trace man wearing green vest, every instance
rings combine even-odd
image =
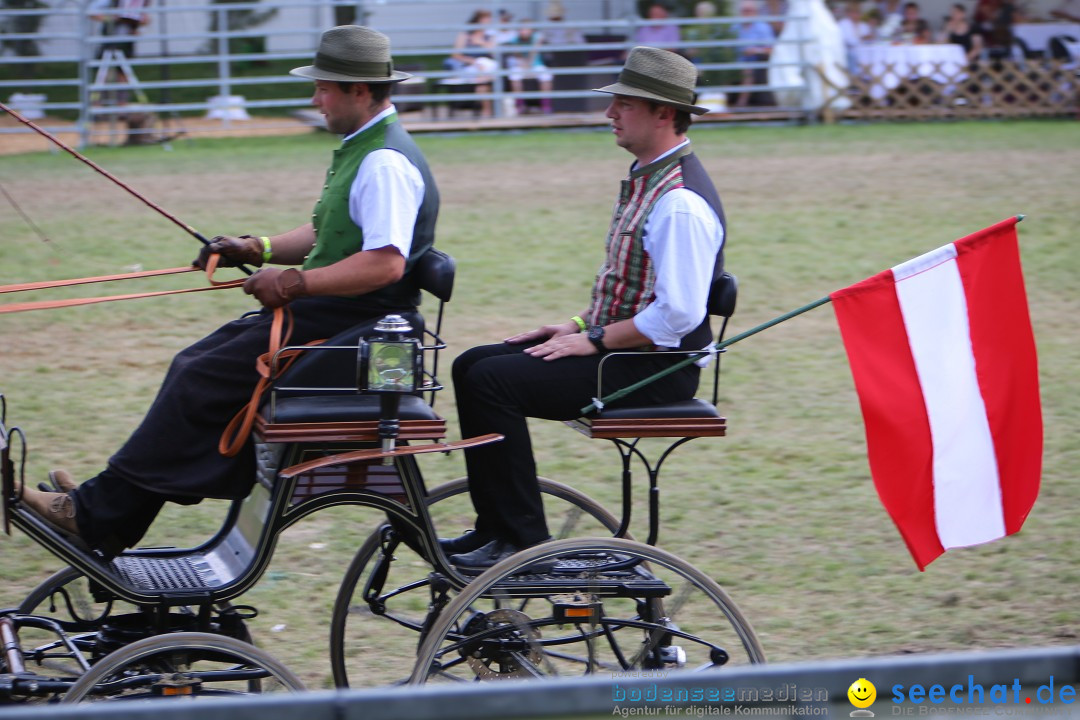
[[[713,341],[705,308],[712,280],[723,272],[724,216],[718,194],[686,137],[691,115],[707,111],[694,104],[697,72],[693,63],[672,52],[648,47],[633,48],[616,83],[598,90],[614,95],[607,112],[617,144],[637,158],[619,192],[606,242],[606,258],[597,275],[587,308],[567,321],[512,336],[501,343],[466,350],[454,363],[453,374],[462,437],[498,432],[504,441],[465,451],[471,497],[477,513],[475,530],[459,538],[439,540],[444,552],[463,573],[478,573],[521,549],[549,539],[526,418],[571,420],[595,397],[598,365],[604,353],[614,350],[647,350],[646,355],[606,364],[601,397],[661,371],[684,358],[664,350],[700,350]],[[700,368],[692,364],[636,391],[619,402],[642,405],[675,402],[694,397]]]
[[[268,349],[273,309],[288,305],[293,321],[291,345],[326,338],[392,313],[416,312],[420,291],[411,271],[419,257],[432,246],[439,203],[438,192],[423,155],[403,128],[389,98],[391,85],[410,76],[393,69],[388,37],[367,27],[341,26],[323,33],[313,65],[294,69],[291,73],[314,80],[313,103],[325,117],[328,131],[345,136],[333,159],[310,222],[277,235],[218,236],[201,252],[194,264],[204,267],[211,254],[219,255],[220,264],[262,266],[270,262],[287,268],[265,267],[245,281],[244,290],[265,306],[261,312],[232,321],[177,355],[143,422],[98,475],[77,486],[67,471],[55,470],[49,476],[58,493],[25,487],[23,501],[48,522],[108,557],[139,542],[165,501],[191,505],[206,497],[232,499],[246,496],[255,478],[256,463],[250,438],[232,457],[219,453],[218,444],[226,425],[251,396],[259,378],[254,361]]]

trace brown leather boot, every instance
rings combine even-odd
[[[67,534],[79,537],[79,532],[75,517],[75,504],[67,493],[44,492],[27,486],[23,488],[21,498],[22,502],[44,520]]]
[[[60,492],[65,493],[75,490],[77,485],[72,476],[68,471],[60,469],[49,471],[49,479],[53,486]]]

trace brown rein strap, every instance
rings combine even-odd
[[[233,457],[242,450],[252,430],[262,397],[272,381],[272,366],[278,364],[277,371],[285,371],[303,350],[299,348],[282,351],[288,344],[293,328],[292,310],[286,306],[275,308],[273,312],[268,351],[257,358],[256,365],[259,379],[249,402],[228,424],[219,442],[218,450],[222,455]],[[51,309],[114,301],[230,288],[242,285],[245,280],[217,281],[213,279],[220,257],[217,253],[209,255],[205,272],[210,286],[99,297],[0,304],[0,314],[43,309]],[[0,286],[0,294],[166,275],[197,271],[197,267],[188,266],[104,276],[51,281],[34,282]],[[325,340],[316,340],[307,345],[317,345]]]
[[[257,358],[255,363],[259,378],[250,400],[231,420],[224,431],[218,445],[218,452],[227,457],[233,457],[241,451],[252,431],[262,398],[272,382],[275,372],[282,373],[299,357],[304,348],[324,343],[322,339],[310,342],[302,347],[283,350],[288,344],[293,328],[293,317],[291,309],[287,306],[274,308],[268,351]]]
[[[182,267],[143,271],[103,276],[23,283],[0,286],[0,294],[35,290],[112,281],[185,273],[197,270],[193,265]]]
[[[245,280],[217,281],[212,278],[218,264],[218,255],[212,254],[207,262],[206,275],[210,286],[175,290],[157,291],[98,297],[0,304],[0,314],[86,305],[106,302],[230,288],[241,286]],[[24,283],[0,286],[0,294],[46,289],[78,285],[167,275],[198,271],[196,266],[144,271],[105,276]]]

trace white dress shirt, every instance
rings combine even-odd
[[[369,153],[361,163],[351,186],[349,201],[350,217],[363,232],[363,250],[372,250],[391,245],[397,248],[404,258],[409,257],[416,218],[425,193],[424,181],[419,170],[400,151],[382,147]],[[366,130],[397,110],[392,104],[355,132],[344,138],[343,143]]]

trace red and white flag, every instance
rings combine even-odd
[[[1021,271],[1015,217],[831,294],[864,416],[871,472],[880,497],[921,570],[947,549],[984,543],[1018,532],[1034,504],[1040,484],[1043,439],[1036,352]]]

